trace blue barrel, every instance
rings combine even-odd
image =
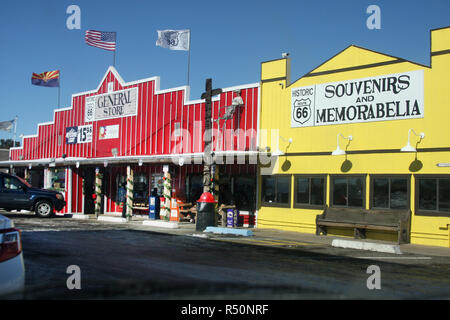
[[[155,220],[159,220],[160,218],[160,198],[157,196],[150,196],[149,199],[149,219]]]
[[[232,209],[228,209],[227,212],[227,227],[233,227],[235,226],[234,215],[234,210]]]

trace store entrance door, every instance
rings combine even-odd
[[[95,200],[93,199],[93,195],[95,192],[95,168],[93,168],[87,167],[82,169],[83,186],[84,198],[84,214],[95,214]]]

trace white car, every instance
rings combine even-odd
[[[25,281],[25,270],[22,249],[21,233],[19,229],[14,228],[14,222],[2,215],[0,215],[0,299],[12,297],[15,298],[17,294],[21,294],[23,292]]]

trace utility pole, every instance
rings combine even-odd
[[[205,126],[204,139],[205,143],[204,152],[204,157],[203,180],[203,192],[210,192],[211,186],[211,172],[212,156],[211,152],[212,148],[212,104],[211,106],[212,97],[223,92],[221,88],[216,89],[212,89],[212,79],[206,79],[205,92],[201,95],[201,99],[205,99],[205,116],[204,120]]]

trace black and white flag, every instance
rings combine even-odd
[[[12,128],[15,121],[16,120],[12,120],[10,121],[6,121],[0,122],[0,131],[10,131]]]
[[[165,48],[172,50],[182,50],[189,51],[190,43],[190,30],[157,30],[158,36],[156,43],[156,45]]]

